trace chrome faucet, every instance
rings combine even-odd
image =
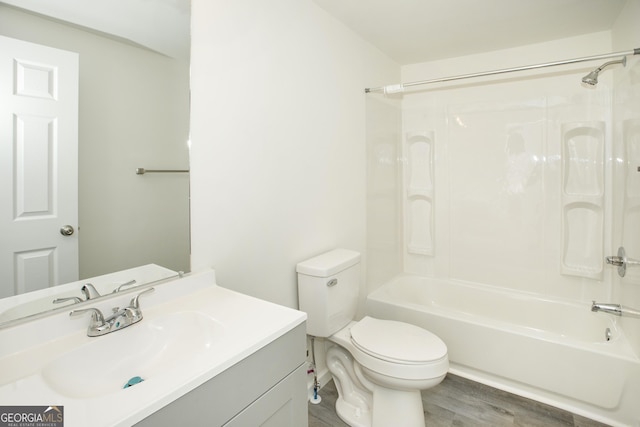
[[[91,283],[87,283],[81,287],[81,291],[84,297],[84,300],[79,297],[57,298],[52,301],[53,304],[57,304],[66,302],[71,301],[75,304],[82,302],[99,297],[101,297],[99,293]]]
[[[99,309],[95,308],[80,309],[71,311],[69,316],[74,316],[90,312],[91,318],[87,332],[88,337],[101,336],[127,327],[136,323],[143,319],[143,315],[139,303],[139,297],[144,294],[154,291],[154,288],[148,288],[137,295],[131,300],[129,306],[121,309],[118,307],[113,308],[113,313],[106,318]]]
[[[91,283],[87,283],[81,287],[81,291],[85,299],[78,297],[58,298],[51,301],[55,304],[71,301],[75,304],[92,299],[97,298],[101,296],[95,287]],[[121,291],[124,287],[133,285],[137,283],[136,280],[131,280],[118,286],[112,293],[116,293]]]
[[[627,268],[631,266],[640,266],[640,261],[627,257],[624,247],[619,247],[618,251],[617,256],[609,256],[605,257],[606,263],[617,267],[617,270],[620,277],[624,277],[626,273]]]
[[[619,304],[605,303],[599,303],[595,301],[592,301],[591,311],[596,312],[600,311],[618,316],[632,317],[636,318],[640,318],[640,310],[635,309],[628,307],[623,306]]]
[[[93,299],[101,296],[100,295],[99,293],[91,283],[86,283],[86,284],[82,286],[81,291],[85,297],[85,300]]]
[[[596,301],[592,301],[591,311],[596,312],[601,311],[603,312],[620,316],[622,315],[622,308],[620,304],[602,303],[597,303]]]
[[[84,300],[79,297],[57,298],[52,301],[53,304],[57,304],[66,302],[71,301],[75,304],[99,297],[101,297],[99,293],[91,283],[87,283],[81,287],[81,291],[84,297]]]

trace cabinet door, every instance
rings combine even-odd
[[[304,364],[290,374],[224,425],[226,427],[243,427],[250,426],[273,427],[308,427],[307,393],[306,384],[306,370]]]

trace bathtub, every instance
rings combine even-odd
[[[379,318],[402,321],[423,327],[436,334],[447,344],[452,373],[561,408],[615,426],[640,426],[640,360],[633,351],[619,325],[617,317],[608,314],[591,312],[589,303],[578,304],[566,301],[548,299],[495,287],[414,276],[398,276],[370,294],[366,302],[366,314]]]

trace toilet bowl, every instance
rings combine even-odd
[[[437,336],[422,328],[402,322],[378,319],[366,316],[359,321],[355,321],[360,279],[359,265],[360,253],[344,249],[335,249],[298,264],[296,270],[298,274],[298,294],[300,310],[307,312],[307,335],[328,339],[326,364],[335,381],[339,396],[336,402],[336,411],[340,418],[352,427],[386,427],[391,426],[414,427],[424,427],[424,413],[420,391],[438,385],[445,377],[449,366],[446,345]]]
[[[357,322],[350,322],[347,326],[328,338],[331,345],[327,353],[326,363],[334,379],[339,396],[336,406],[336,410],[340,418],[351,426],[361,427],[378,426],[395,426],[418,427],[424,426],[424,415],[421,395],[420,391],[438,385],[445,377],[449,367],[446,346],[436,335],[416,326],[400,322],[377,319],[368,316]]]

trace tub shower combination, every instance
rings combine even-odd
[[[434,333],[446,343],[450,362],[450,372],[583,415],[612,425],[640,427],[640,360],[620,325],[619,316],[640,317],[640,311],[608,302],[586,303],[559,297],[547,297],[538,293],[462,280],[432,278],[421,275],[400,274],[368,295],[365,310],[369,316],[414,324]],[[572,140],[597,140],[597,148],[590,153],[604,153],[604,122],[578,122],[560,128],[564,150],[560,155],[566,162],[559,181],[563,189],[559,201],[562,210],[563,250],[560,268],[562,274],[602,281],[603,254],[596,251],[584,259],[584,245],[591,244],[596,248],[604,247],[602,229],[604,207],[602,158],[587,159],[573,158]],[[413,227],[424,232],[405,234],[405,256],[434,256],[434,188],[433,177],[435,144],[433,131],[406,132],[403,209],[406,229]],[[365,92],[399,93],[411,86],[462,79],[622,55],[640,54],[640,48],[628,52],[560,62],[366,89]],[[616,256],[606,258],[606,263],[618,268],[618,272],[622,277],[627,267],[639,264],[635,260],[627,259],[622,247]],[[598,73],[611,64],[626,64],[626,57],[606,63],[583,78],[584,85],[596,85]],[[599,164],[600,168],[591,180],[593,170],[580,169],[582,164]],[[416,225],[416,218],[425,218],[426,223]]]

